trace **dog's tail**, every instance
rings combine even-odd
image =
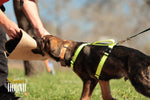
[[[138,92],[144,95],[145,96],[150,98],[150,65],[147,65],[149,66],[145,66],[144,68],[137,68],[139,69],[135,71],[137,72],[131,73],[130,74],[129,78],[132,84]]]

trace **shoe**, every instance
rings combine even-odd
[[[8,92],[7,85],[4,85],[0,87],[0,100],[24,100],[22,98],[18,97],[15,96],[15,92]]]

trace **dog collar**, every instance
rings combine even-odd
[[[109,46],[108,47],[105,51],[103,56],[100,61],[97,68],[95,75],[95,76],[98,80],[101,73],[101,71],[106,60],[108,56],[111,52],[111,51],[116,44],[115,45],[115,40],[111,39],[103,41],[97,41],[93,43],[85,43],[80,45],[76,51],[70,63],[71,63],[71,67],[74,71],[74,64],[80,52],[84,46],[89,45],[105,46]]]
[[[66,50],[69,45],[69,43],[67,41],[63,46],[62,50],[61,48],[60,56],[60,60],[61,66],[65,67],[66,65],[64,58],[65,56]],[[64,40],[64,42],[65,42],[65,41]]]

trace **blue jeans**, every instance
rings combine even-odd
[[[0,86],[4,85],[6,83],[8,74],[8,70],[7,61],[8,61],[6,57],[5,58],[4,49],[4,44],[6,41],[6,34],[0,24]]]

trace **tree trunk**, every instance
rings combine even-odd
[[[20,2],[23,0],[13,0],[14,9],[17,20],[19,27],[26,31],[31,37],[37,37],[36,33],[35,33],[34,29],[29,21],[25,15],[22,9],[22,3],[24,2]],[[45,71],[45,65],[44,61],[24,61],[25,75],[30,76],[31,76],[35,74],[40,73]]]

